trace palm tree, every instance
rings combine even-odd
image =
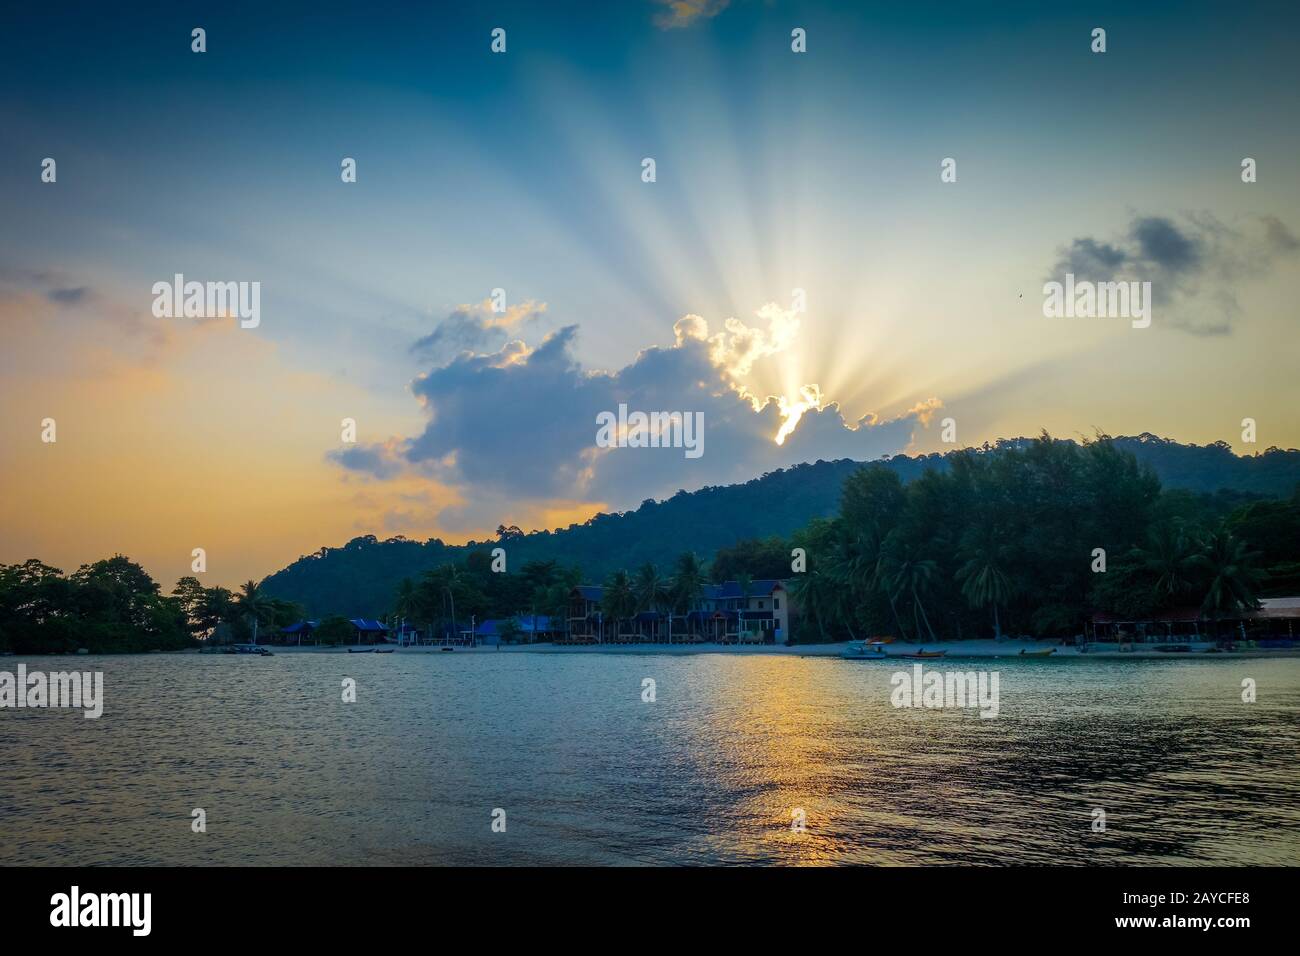
[[[1194,545],[1178,523],[1168,522],[1156,526],[1150,531],[1148,548],[1138,550],[1138,556],[1145,567],[1157,576],[1155,589],[1163,598],[1172,599],[1194,587],[1194,571],[1196,566]]]
[[[810,614],[816,623],[820,637],[824,642],[826,638],[825,618],[831,611],[835,593],[836,584],[829,574],[815,567],[797,575],[791,587],[790,600],[799,607],[802,613]]]
[[[705,583],[704,567],[694,553],[686,552],[680,555],[676,563],[672,589],[673,604],[687,613],[698,604],[703,594]]]
[[[626,570],[619,570],[610,576],[606,583],[601,603],[603,613],[614,620],[616,638],[618,634],[619,623],[634,614],[637,601],[632,582]]]
[[[1209,581],[1201,609],[1216,619],[1258,606],[1257,592],[1263,578],[1262,572],[1254,565],[1261,554],[1247,550],[1247,544],[1222,528],[1206,537],[1202,550],[1190,559],[1192,565],[1202,569],[1207,573]]]
[[[925,612],[921,596],[929,590],[937,567],[936,562],[929,559],[918,558],[910,553],[889,558],[885,566],[885,583],[894,596],[910,595],[913,603],[914,621],[919,638],[922,620],[933,641],[937,639]]]
[[[670,601],[671,593],[670,582],[661,576],[653,562],[647,562],[638,570],[634,585],[634,590],[639,610],[648,612],[661,610],[664,605]],[[668,639],[671,644],[671,609],[668,617],[669,627]]]
[[[961,552],[965,562],[956,573],[956,579],[962,583],[961,591],[972,607],[980,608],[992,605],[996,640],[1001,640],[999,606],[1007,602],[1013,591],[1013,584],[1004,570],[1005,560],[1005,550],[999,541],[996,531],[990,526],[982,530],[979,537]]]
[[[252,643],[257,644],[258,628],[260,621],[269,620],[274,611],[274,606],[270,597],[262,592],[261,587],[255,582],[250,580],[241,586],[240,591],[235,600],[236,607],[240,613],[251,620],[253,632]]]

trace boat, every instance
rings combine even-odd
[[[1046,657],[1051,656],[1054,652],[1056,648],[1052,648],[1029,650],[1025,649],[1021,649],[1018,655],[1029,657]]]
[[[441,651],[446,652],[450,652],[455,650],[454,646],[445,645],[440,648]]]
[[[887,657],[884,641],[851,641],[845,648],[841,656],[847,659],[883,659]]]
[[[227,647],[223,652],[227,654],[263,656],[273,656],[273,654],[267,647],[253,644],[237,644]]]
[[[380,654],[390,654],[395,652],[395,648],[377,648],[373,653]]]
[[[348,653],[373,653],[375,650],[375,648],[365,648],[357,649],[349,647],[347,650]]]
[[[926,651],[922,649],[915,652],[909,653],[902,653],[894,656],[907,659],[931,659],[945,657],[947,650],[933,651]]]

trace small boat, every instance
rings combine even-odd
[[[377,648],[373,653],[380,654],[390,654],[395,652],[395,648]]]
[[[880,641],[852,641],[845,648],[841,656],[846,659],[883,659],[888,656],[885,650],[885,644]]]
[[[1055,647],[1050,648],[1030,650],[1022,649],[1019,651],[1020,656],[1031,657],[1046,657],[1050,656],[1055,652]]]
[[[349,647],[347,650],[348,653],[371,653],[375,652],[375,648],[367,648],[357,649]]]
[[[273,654],[267,647],[253,644],[235,644],[225,649],[223,653],[241,655],[264,656],[273,656]]]
[[[446,652],[450,652],[455,650],[454,646],[445,645],[440,648],[441,651]]]
[[[935,651],[926,651],[922,649],[912,653],[902,653],[894,656],[907,659],[927,659],[940,658],[946,656],[947,650]]]

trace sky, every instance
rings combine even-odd
[[[204,548],[208,583],[235,584],[361,534],[481,541],[500,524],[553,528],[706,485],[739,482],[800,461],[942,451],[1020,435],[1156,434],[1188,443],[1228,442],[1241,454],[1299,445],[1297,306],[1300,283],[1300,13],[1281,4],[879,4],[628,0],[615,4],[275,4],[76,6],[5,11],[0,50],[0,563],[39,557],[63,569],[124,552],[169,586]],[[1120,317],[1045,318],[1043,286],[1070,273],[1081,279],[1151,281],[1151,327]],[[704,414],[704,450],[598,447],[596,415],[619,408]],[[186,280],[260,282],[260,322],[248,329],[229,316],[156,317],[154,283]],[[1257,442],[1243,442],[1242,419],[1256,420]],[[1256,160],[1256,181],[1242,182],[1243,158]],[[1095,27],[1106,29],[1106,52],[1092,52]],[[205,29],[206,52],[192,51],[194,27]],[[356,182],[343,182],[343,159],[356,161]]]

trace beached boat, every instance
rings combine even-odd
[[[1020,656],[1033,657],[1046,657],[1051,656],[1056,649],[1054,648],[1038,649],[1033,650],[1023,649],[1019,651]]]
[[[441,651],[446,652],[450,652],[455,650],[454,646],[445,645],[440,648]]]
[[[375,650],[375,648],[366,648],[358,649],[349,647],[347,650],[348,653],[373,653]]]
[[[395,648],[376,648],[374,652],[377,654],[390,654],[395,652]]]
[[[878,641],[852,641],[845,648],[841,656],[847,659],[883,659],[889,656],[885,651],[885,643]]]
[[[926,651],[922,649],[915,652],[907,653],[902,653],[893,656],[908,659],[927,659],[940,658],[946,655],[947,650],[933,651]]]

